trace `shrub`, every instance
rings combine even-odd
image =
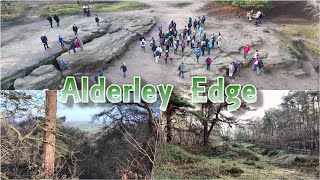
[[[261,155],[267,155],[269,151],[268,149],[263,149],[261,153]]]
[[[271,157],[271,156],[275,156],[280,152],[276,150],[272,150],[268,152],[268,156]]]
[[[256,156],[252,156],[246,159],[248,160],[255,161],[259,161],[260,159],[260,158]]]
[[[244,161],[243,164],[249,165],[252,166],[256,164],[252,161]]]
[[[256,169],[264,169],[264,167],[260,165],[255,166]]]
[[[238,167],[230,167],[232,168],[227,168],[226,167],[225,172],[230,174],[235,177],[239,176],[243,173],[245,172],[240,168]]]
[[[221,146],[217,146],[211,147],[213,146],[208,146],[202,150],[201,154],[205,156],[218,156],[230,151],[229,147],[227,145],[223,145]]]

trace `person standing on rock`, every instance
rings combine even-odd
[[[155,49],[154,54],[156,61],[157,65],[159,62],[160,52],[156,50]]]
[[[49,15],[48,14],[47,20],[49,21],[51,28],[53,28],[52,24],[52,20],[53,21],[51,16]]]
[[[203,15],[201,20],[202,22],[203,27],[206,19],[204,15]]]
[[[60,19],[59,18],[55,13],[54,17],[53,17],[57,24],[58,27],[59,25]]]
[[[72,28],[75,35],[79,34],[78,33],[78,27],[74,24]]]
[[[127,68],[124,62],[123,62],[120,68],[120,71],[122,69],[124,79],[126,76]]]
[[[185,27],[183,31],[183,39],[186,39],[187,31],[188,30],[186,26]]]
[[[210,70],[211,62],[212,64],[212,60],[208,55],[205,61],[207,65],[207,68],[205,69]]]
[[[65,61],[63,60],[61,60],[60,63],[60,68],[62,71],[66,69],[67,67],[67,65]]]
[[[153,47],[155,45],[155,41],[153,37],[152,37],[150,41],[150,47]]]
[[[250,46],[248,45],[247,45],[243,47],[244,54],[244,58],[245,60],[250,50]]]
[[[233,76],[234,70],[235,69],[233,63],[233,62],[229,64],[229,77],[231,78]]]
[[[165,63],[166,65],[167,62],[168,57],[169,59],[169,52],[170,51],[166,50],[164,55]]]
[[[197,29],[197,25],[198,23],[196,19],[194,19],[194,23],[193,24],[195,32]]]
[[[191,45],[190,44],[191,38],[189,34],[187,37],[187,46]]]
[[[213,32],[211,39],[212,39],[212,46],[213,48],[216,40],[216,36]]]
[[[156,50],[157,51],[159,52],[159,58],[161,58],[162,49],[160,45],[159,45]]]
[[[63,39],[61,35],[59,35],[58,39],[60,44],[62,48],[63,50],[64,48],[64,44]]]
[[[78,36],[76,39],[79,44],[79,46],[82,52],[83,48],[83,42]]]
[[[202,35],[203,32],[204,34],[204,29],[205,28],[201,27],[199,29],[199,37],[203,36]]]
[[[210,52],[212,48],[212,42],[208,42],[210,43],[207,43],[207,53],[209,57],[210,53]],[[208,39],[207,38],[207,40],[208,40]]]
[[[76,52],[75,46],[76,48],[74,41],[73,42],[70,38],[69,43],[69,50],[68,51],[70,55],[70,50],[72,49],[75,54]]]
[[[184,78],[184,74],[185,68],[184,62],[182,62],[179,66],[178,68],[179,72],[179,76],[182,76],[180,77]]]
[[[184,50],[186,45],[184,40],[181,40],[181,43],[182,53],[184,53]]]
[[[199,62],[199,57],[201,56],[201,52],[199,48],[195,51],[197,62],[198,64]]]
[[[48,38],[43,34],[42,33],[41,40],[44,46],[45,50],[48,48],[49,48],[48,45]]]
[[[99,25],[99,18],[97,14],[95,14],[95,21],[97,24],[98,27]]]
[[[144,52],[145,52],[145,45],[146,47],[145,39],[142,39],[141,43],[141,47]]]
[[[222,40],[222,36],[219,32],[219,34],[217,38],[217,42],[219,50],[221,47]]]
[[[201,42],[201,46],[202,56],[204,56],[204,52],[206,47],[205,43],[206,44],[205,40],[202,40]]]

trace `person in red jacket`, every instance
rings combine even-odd
[[[244,55],[245,60],[250,50],[250,46],[248,45],[247,45],[243,47]]]

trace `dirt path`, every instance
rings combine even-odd
[[[112,83],[124,84],[132,82],[132,77],[136,76],[140,76],[148,83],[154,84],[169,83],[174,85],[176,89],[183,87],[186,89],[190,89],[191,77],[192,73],[186,73],[185,79],[179,78],[177,68],[182,61],[183,57],[175,55],[171,52],[169,56],[174,57],[174,61],[170,61],[165,65],[163,59],[161,59],[159,64],[156,64],[150,48],[147,43],[147,49],[145,53],[141,51],[139,42],[138,40],[129,47],[127,52],[118,61],[114,61],[105,73]],[[303,66],[306,70],[312,72],[306,77],[297,77],[291,74],[288,69],[282,68],[272,70],[272,73],[267,73],[257,77],[250,67],[241,69],[241,71],[235,78],[230,80],[233,83],[239,83],[243,85],[250,83],[255,85],[259,89],[273,90],[290,89],[295,90],[318,89],[319,85],[318,78],[318,74],[311,70],[313,65],[303,60]],[[201,13],[196,11],[197,10],[205,5],[205,2],[195,3],[191,3],[179,8],[168,2],[153,2],[148,3],[153,8],[143,11],[127,12],[124,14],[130,14],[130,13],[153,16],[162,18],[157,18],[157,23],[155,27],[146,37],[148,44],[152,36],[154,37],[158,45],[158,35],[157,26],[162,25],[164,29],[171,20],[175,20],[180,31],[186,23],[188,17],[192,17],[194,18],[202,15]],[[207,22],[214,24],[213,26],[206,29],[209,33],[213,30],[216,34],[219,27],[236,25],[240,23],[240,27],[245,26],[253,31],[262,31],[261,29],[267,29],[276,28],[278,25],[268,22],[264,22],[259,29],[254,26],[250,23],[242,20],[226,18],[222,16],[218,17],[207,17]],[[270,46],[270,52],[266,53],[274,54],[274,58],[280,57],[279,56],[278,52],[273,52],[272,46],[274,46],[277,42],[272,41],[267,34],[262,34],[262,38],[265,35],[264,42],[264,51],[268,51]],[[200,57],[200,65],[187,65],[187,68],[197,72],[204,71],[199,74],[206,74],[209,76],[214,76],[205,72],[204,58]],[[123,78],[119,69],[122,62],[126,63],[128,70],[128,74],[127,78]],[[213,58],[219,58],[219,53],[216,49],[211,52]],[[231,57],[238,60],[243,55],[239,54],[237,55],[232,55]],[[232,32],[228,31],[224,32],[225,36],[233,36]],[[238,34],[240,36],[246,34],[240,30]],[[190,57],[195,59],[194,54]],[[214,66],[212,68],[218,68],[220,67]],[[221,25],[215,25],[217,22]]]

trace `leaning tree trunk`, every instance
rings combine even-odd
[[[57,92],[54,90],[50,90],[46,91],[46,108],[45,106],[46,111],[45,132],[45,140],[43,158],[43,172],[45,177],[47,178],[51,178],[54,174],[54,170],[55,152],[55,142],[56,122],[57,102]]]

